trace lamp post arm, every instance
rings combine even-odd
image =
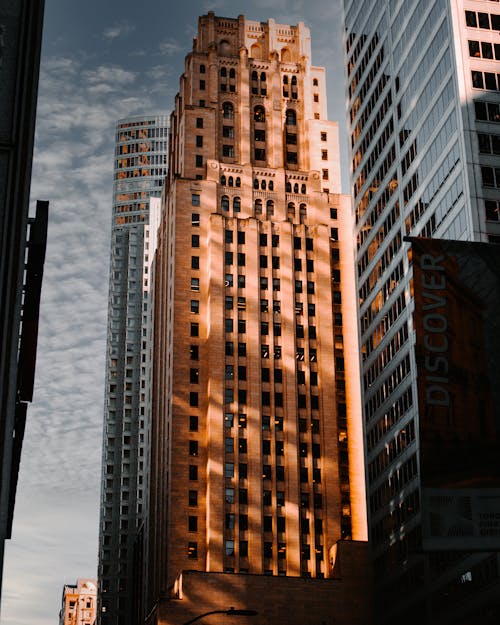
[[[203,614],[199,615],[192,619],[184,623],[183,625],[190,625],[195,622],[207,616],[215,614],[227,614],[228,610],[213,610],[215,611],[210,611]]]

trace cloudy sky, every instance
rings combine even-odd
[[[50,200],[49,235],[42,298],[34,404],[29,408],[16,505],[12,540],[7,542],[3,586],[1,625],[52,625],[57,622],[63,584],[96,575],[102,418],[104,391],[104,365],[107,304],[109,242],[111,213],[114,120],[132,114],[169,113],[183,67],[183,58],[191,47],[199,15],[211,10],[232,18],[244,13],[249,19],[264,21],[272,17],[280,23],[306,22],[312,33],[313,64],[328,67],[329,118],[340,120],[342,148],[345,154],[344,92],[341,41],[341,0],[272,0],[244,0],[191,0],[184,2],[169,0],[46,0],[45,20],[31,200]]]

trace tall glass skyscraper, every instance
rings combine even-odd
[[[116,127],[113,208],[111,246],[107,344],[100,530],[99,541],[99,618],[103,624],[123,625],[132,622],[134,594],[134,554],[140,553],[140,531],[143,515],[144,489],[147,467],[145,445],[144,400],[146,347],[143,326],[148,304],[148,277],[143,275],[143,264],[147,254],[144,242],[144,229],[148,222],[149,198],[160,195],[166,172],[168,129],[166,116],[128,117],[118,121]]]
[[[369,527],[376,584],[375,595],[377,619],[381,622],[458,623],[498,623],[498,607],[485,597],[492,587],[498,594],[500,565],[497,554],[423,551],[421,537],[421,496],[416,375],[414,346],[412,261],[405,235],[453,239],[498,242],[500,233],[499,209],[500,165],[500,60],[500,7],[498,2],[457,0],[345,0],[345,44],[352,190],[357,252],[357,270]],[[466,596],[474,585],[474,600]]]

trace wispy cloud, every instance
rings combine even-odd
[[[121,21],[123,22],[118,22],[109,27],[104,30],[102,35],[104,40],[113,40],[127,35],[135,29],[135,26],[126,21]]]
[[[183,46],[175,39],[169,38],[162,41],[159,45],[159,49],[160,53],[165,55],[170,56],[183,52],[184,50]]]

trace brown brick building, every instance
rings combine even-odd
[[[367,599],[363,542],[366,538],[366,525],[352,236],[349,198],[340,194],[337,124],[327,120],[325,71],[310,64],[310,31],[302,24],[291,26],[216,17],[211,13],[201,18],[192,53],[187,56],[171,122],[169,174],[164,194],[156,254],[149,280],[154,280],[153,381],[150,394],[151,427],[151,496],[145,534],[145,595],[141,609],[148,623],[181,623],[206,611],[234,607],[257,609],[260,615],[248,620],[256,625],[279,622],[276,611],[289,606],[284,623],[366,623]],[[336,574],[341,559],[345,575]]]

